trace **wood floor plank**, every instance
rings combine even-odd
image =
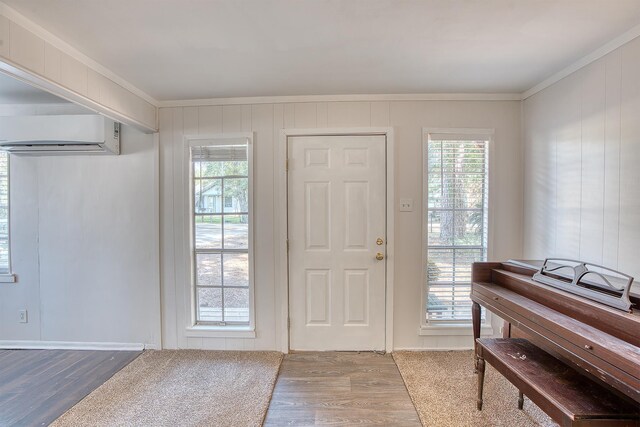
[[[382,376],[377,374],[375,375],[356,373],[351,376],[351,383],[352,391],[356,392],[368,390],[371,392],[379,392],[388,393],[392,391],[399,393],[401,393],[406,390],[404,383],[401,380],[399,383],[397,376],[392,376],[388,375]]]
[[[301,426],[330,425],[341,426],[364,425],[420,426],[419,419],[396,365],[391,356],[372,353],[329,352],[292,353],[285,356],[265,421],[265,426]]]
[[[330,410],[320,410],[316,411],[315,426],[343,426],[347,427],[368,425],[405,427],[419,425],[421,424],[417,421],[414,408],[413,413],[406,411],[399,411],[389,410],[379,411],[371,410],[335,409]]]
[[[314,426],[316,421],[316,410],[311,408],[302,408],[290,409],[286,411],[280,410],[272,412],[270,407],[264,426],[285,427],[283,426],[299,427],[297,426],[303,427]]]
[[[4,383],[0,385],[0,394],[9,390],[16,391],[27,391],[30,389],[37,389],[47,382],[51,383],[56,377],[56,373],[51,370],[68,369],[72,369],[77,360],[83,359],[91,356],[86,352],[78,352],[66,355],[61,353],[56,353],[52,354],[42,353],[36,358],[32,358],[30,362],[25,361],[23,364],[14,365],[12,372],[5,372],[2,376]]]
[[[2,350],[0,356],[0,426],[46,426],[138,356],[141,352],[117,351],[36,350]]]
[[[0,366],[0,375],[7,375],[12,373],[14,374],[18,371],[23,374],[29,372],[33,367],[38,365],[42,360],[46,358],[45,354],[40,353],[27,350],[11,350],[15,353],[9,355]]]
[[[374,408],[372,409],[413,410],[414,406],[410,400],[406,399],[406,396],[395,394],[393,395],[383,392],[373,394],[369,392],[327,393],[320,392],[313,394],[302,394],[294,392],[279,392],[272,398],[270,407],[276,409],[285,408],[292,409],[300,407],[305,407],[317,409],[328,409],[332,408],[353,409]]]
[[[53,406],[61,402],[65,405],[67,401],[73,394],[73,390],[70,389],[70,385],[76,385],[74,380],[67,379],[55,382],[55,389],[53,384],[44,390],[31,394],[32,399],[26,399],[24,393],[18,393],[9,405],[5,405],[2,409],[2,418],[7,425],[12,426],[47,425],[60,415],[55,412]]]
[[[330,392],[351,391],[350,377],[341,375],[341,376],[306,377],[290,377],[278,379],[275,389],[279,391],[293,391],[299,393],[311,392],[314,393],[325,390]]]

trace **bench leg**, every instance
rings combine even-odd
[[[524,396],[522,392],[520,390],[519,392],[518,405],[518,409],[522,410],[523,408],[524,400]]]
[[[477,408],[477,409],[482,411],[483,399],[483,390],[485,370],[485,360],[479,356],[477,360],[478,382]]]

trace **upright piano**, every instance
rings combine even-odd
[[[480,338],[480,306],[484,307],[505,320],[504,337],[527,338],[533,344],[627,400],[640,404],[640,294],[632,286],[633,279],[625,275],[611,275],[604,268],[587,266],[583,263],[571,261],[562,267],[563,261],[540,261],[481,262],[473,264],[471,293],[474,339]]]

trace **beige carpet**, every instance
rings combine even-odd
[[[266,413],[283,355],[277,352],[252,352],[184,350],[164,350],[160,351],[146,351],[140,356],[59,418],[52,426],[60,427],[68,426],[260,426]]]
[[[524,410],[517,410],[518,390],[488,364],[485,373],[483,411],[476,410],[477,382],[476,376],[473,372],[473,355],[471,351],[428,352],[417,352],[401,351],[392,353],[424,426],[507,426],[511,427],[524,426],[557,426],[550,418],[529,400],[525,397]]]

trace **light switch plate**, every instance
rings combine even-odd
[[[405,198],[401,198],[400,201],[400,211],[403,212],[412,212],[413,210],[413,199]]]

